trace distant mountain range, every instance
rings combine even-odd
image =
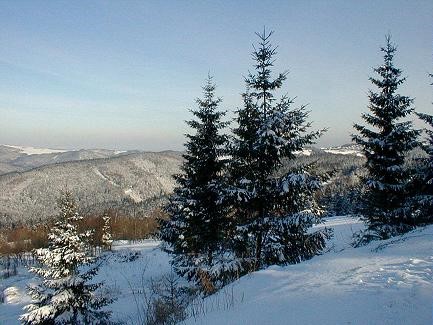
[[[106,208],[115,207],[135,207],[145,209],[149,201],[156,200],[172,192],[174,182],[172,175],[178,173],[182,158],[180,152],[142,153],[128,153],[116,154],[112,152],[104,151],[86,150],[84,156],[82,151],[57,153],[46,153],[38,155],[29,155],[27,163],[18,167],[25,169],[33,166],[31,170],[10,172],[0,176],[0,223],[7,219],[25,221],[31,220],[35,221],[44,219],[55,214],[57,210],[56,200],[62,190],[69,190],[73,192],[81,209],[87,212],[98,212]],[[69,159],[74,161],[59,162],[37,167],[33,167],[48,161],[45,155],[62,155],[65,160]],[[22,161],[18,157],[8,166],[16,167],[15,162]],[[40,155],[45,159],[37,159]]]
[[[41,148],[17,146],[11,145],[0,145],[0,175],[12,172],[24,171],[43,166],[73,161],[90,160],[96,159],[117,157],[143,152],[138,150],[131,150],[127,151],[104,149],[91,149],[69,150]],[[334,154],[350,155],[363,156],[358,145],[348,144],[347,145],[322,148],[309,147],[300,152],[301,155],[310,155],[316,153],[324,152]]]
[[[64,150],[16,146],[8,145],[0,145],[0,175],[10,172],[19,171],[24,171],[38,167],[53,164],[74,161],[85,160],[114,157],[133,153],[137,153],[140,151],[123,151],[103,149]]]
[[[109,207],[128,207],[132,209],[138,207],[144,209],[150,204],[171,193],[175,184],[172,175],[179,173],[182,160],[181,153],[170,151],[157,153],[133,151],[121,151],[101,149],[83,150],[63,150],[0,145],[0,223],[6,219],[25,221],[30,220],[35,221],[45,219],[57,212],[56,200],[62,190],[68,189],[72,191],[82,209],[86,211],[100,211]],[[348,145],[339,147],[323,148],[307,148],[298,154],[305,156],[318,155],[344,155],[361,156],[358,147]]]

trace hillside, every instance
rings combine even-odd
[[[172,175],[178,173],[182,159],[180,152],[143,153],[121,152],[102,149],[71,151],[11,146],[2,145],[0,149],[0,167],[15,171],[0,175],[0,224],[18,220],[25,223],[30,222],[35,223],[52,215],[56,207],[55,200],[61,190],[68,189],[73,191],[83,212],[99,211],[111,207],[126,210],[130,214],[143,214],[149,209],[161,203],[165,195],[170,194],[174,185]],[[288,162],[282,172],[299,164],[315,164],[320,172],[339,170],[338,180],[339,188],[350,183],[356,170],[364,163],[355,147],[343,147],[334,148],[308,148],[298,154],[298,159]],[[334,194],[338,192],[331,182],[328,186]],[[324,193],[330,192],[325,188]]]
[[[432,324],[433,284],[433,225],[386,241],[369,243],[366,247],[354,248],[350,246],[353,231],[363,228],[363,224],[356,218],[336,217],[327,220],[324,226],[334,229],[335,237],[329,241],[329,251],[306,262],[282,267],[272,266],[244,277],[204,300],[197,298],[186,310],[188,317],[182,324],[194,325],[209,324],[245,325],[338,324],[405,324],[423,325]],[[130,244],[119,242],[115,244],[115,252],[109,255],[99,273],[98,279],[105,281],[107,288],[118,300],[109,307],[113,312],[114,318],[130,324],[142,324],[148,286],[171,273],[168,255],[159,249],[158,242],[146,240],[141,243]],[[26,285],[35,280],[24,268],[20,268],[17,276],[6,279],[0,284],[0,293],[3,292],[4,303],[0,305],[0,323],[9,325],[18,324],[17,318],[22,312],[22,307],[30,301],[25,292]],[[124,259],[132,252],[138,252],[137,258],[129,263]]]
[[[364,247],[354,248],[349,245],[353,231],[363,228],[357,219],[337,217],[328,219],[326,226],[334,228],[335,236],[331,243],[331,251],[300,264],[285,266],[273,266],[244,277],[229,286],[215,297],[208,297],[199,309],[206,310],[204,315],[186,321],[185,324],[224,324],[228,325],[259,324],[279,325],[302,324],[359,324],[390,325],[401,324],[424,325],[432,324],[433,290],[433,225],[386,241],[373,242]],[[229,308],[216,308],[217,302],[221,305],[229,303]]]
[[[181,160],[181,154],[174,152],[163,152],[161,153],[140,153],[102,159],[83,160],[50,165],[23,172],[15,172],[0,176],[0,215],[5,215],[14,220],[26,221],[28,220],[37,221],[55,213],[56,209],[56,200],[61,190],[69,189],[73,192],[82,210],[87,211],[98,210],[119,205],[126,200],[137,204],[144,203],[148,200],[157,199],[166,194],[171,193],[174,183],[172,175],[178,173]]]
[[[92,149],[70,150],[66,150],[42,148],[27,147],[7,145],[0,145],[0,175],[17,171],[24,171],[43,166],[72,161],[106,158],[119,156],[134,153],[139,151],[120,151],[104,149]]]

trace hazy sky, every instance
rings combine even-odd
[[[379,48],[385,43],[385,34],[390,32],[399,49],[395,61],[408,79],[399,92],[415,97],[415,106],[419,111],[432,112],[433,90],[428,74],[433,71],[433,1],[288,1],[29,1],[2,1],[0,6],[0,143],[58,148],[108,148],[153,150],[182,149],[183,135],[187,130],[184,120],[191,118],[187,108],[195,108],[195,98],[201,95],[201,87],[209,70],[218,86],[216,93],[224,99],[220,108],[232,112],[242,105],[240,94],[244,89],[243,76],[252,68],[251,51],[256,39],[254,32],[262,30],[264,25],[275,31],[272,42],[279,47],[275,71],[290,70],[283,91],[292,97],[297,96],[296,104],[308,104],[315,128],[329,127],[329,132],[319,141],[318,146],[337,145],[349,142],[353,123],[358,122],[368,103],[367,92],[372,86],[367,78],[374,75],[372,68],[383,62]]]

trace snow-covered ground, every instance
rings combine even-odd
[[[170,273],[169,256],[158,248],[159,242],[152,240],[144,240],[139,242],[133,243],[126,241],[117,241],[113,247],[114,253],[106,256],[104,264],[100,269],[96,281],[105,281],[105,287],[110,294],[117,297],[117,300],[109,306],[113,313],[114,318],[126,322],[126,324],[139,324],[137,311],[138,309],[137,304],[142,303],[143,297],[142,292],[150,279],[159,279],[162,275]],[[26,288],[27,284],[34,280],[29,272],[24,268],[19,268],[18,275],[0,281],[0,292],[3,291],[4,303],[0,305],[0,325],[8,325],[19,324],[18,318],[22,311],[22,307],[29,303],[30,299],[26,294]]]
[[[300,151],[296,151],[295,154],[298,155],[310,156],[311,155],[313,151],[310,149],[304,149]]]
[[[16,149],[20,150],[23,154],[32,155],[46,154],[55,153],[60,153],[67,152],[67,150],[59,149],[40,148],[30,147],[19,146],[9,145],[3,145],[5,146]]]
[[[322,148],[320,149],[327,153],[333,154],[346,155],[354,155],[360,157],[364,157],[363,153],[358,149],[351,148],[351,147],[346,146],[344,147],[338,147]]]
[[[376,242],[361,248],[352,248],[349,244],[352,232],[358,230],[362,225],[354,219],[337,217],[328,220],[327,226],[334,228],[335,234],[330,251],[300,264],[282,267],[274,266],[247,276],[232,284],[233,290],[227,287],[225,295],[234,291],[234,297],[228,296],[233,302],[232,307],[222,311],[218,310],[207,312],[205,317],[188,320],[185,324],[342,324],[432,324],[433,300],[433,226],[412,232],[404,236],[383,242]]]
[[[353,232],[362,228],[362,223],[354,218],[336,217],[328,219],[325,225],[334,228],[335,235],[329,244],[329,250],[322,255],[300,264],[281,267],[274,266],[244,277],[227,287],[220,293],[193,304],[189,311],[197,316],[186,319],[185,324],[432,324],[433,302],[433,225],[384,242],[375,242],[360,248],[351,248],[350,243]],[[147,280],[170,273],[169,257],[158,248],[158,241],[144,241],[139,243],[117,242],[115,246],[116,254],[109,255],[98,277],[104,280],[109,291],[119,298],[110,306],[114,317],[130,324],[138,324],[139,306],[142,302],[141,291]],[[33,279],[22,267],[17,276],[1,280],[0,287],[6,301],[0,305],[0,324],[18,324],[17,320],[22,308],[29,300],[24,287]],[[132,262],[127,261],[135,252],[139,255]]]

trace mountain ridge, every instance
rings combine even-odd
[[[172,176],[179,173],[181,164],[183,160],[182,152],[168,150],[160,152],[139,152],[127,151],[117,155],[113,155],[114,151],[97,149],[80,151],[91,156],[80,156],[78,160],[62,161],[41,165],[47,155],[60,154],[66,155],[71,152],[53,153],[45,153],[37,155],[28,155],[28,157],[36,156],[44,159],[32,161],[36,166],[30,167],[31,163],[21,169],[0,174],[0,222],[35,222],[48,218],[56,213],[56,200],[62,190],[68,190],[72,191],[81,209],[85,212],[94,213],[109,208],[115,208],[136,214],[139,209],[139,215],[145,215],[150,208],[158,206],[173,190],[175,182]],[[298,153],[306,162],[318,160],[323,164],[328,164],[329,160],[338,162],[343,160],[351,163],[352,159],[360,159],[356,152],[347,154],[340,147],[330,152],[326,150],[315,148],[308,148]],[[16,160],[17,152],[6,151],[9,159]],[[1,153],[5,146],[0,146],[0,162],[7,160]],[[77,158],[76,154],[65,158]],[[106,156],[95,155],[102,152]],[[353,147],[348,149],[353,152]]]
[[[27,221],[32,220],[37,221],[56,214],[56,200],[62,190],[71,190],[80,206],[90,212],[118,206],[139,204],[171,193],[174,186],[172,175],[178,173],[182,158],[180,153],[166,153],[136,153],[116,157],[73,161],[37,167],[31,170],[11,172],[0,176],[0,215],[14,220]]]

